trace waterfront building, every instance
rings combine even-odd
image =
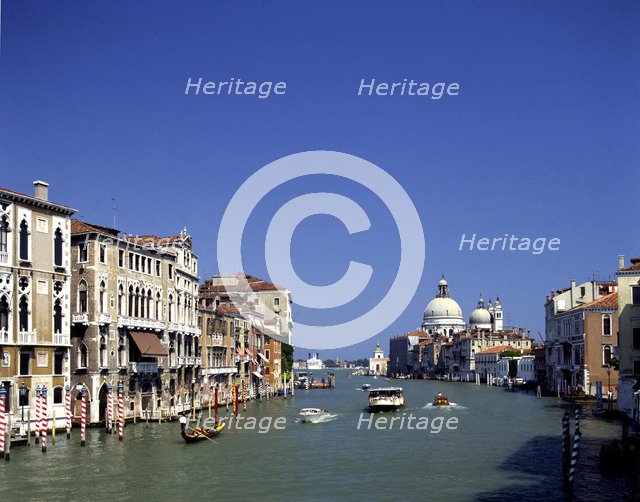
[[[410,375],[416,373],[413,365],[414,359],[414,351],[418,351],[420,341],[430,339],[429,335],[421,330],[420,330],[401,335],[390,338],[388,370],[389,374],[393,376],[402,375]]]
[[[598,287],[598,298],[585,303],[581,303],[571,308],[557,311],[553,318],[555,331],[546,342],[547,384],[548,389],[566,389],[578,392],[583,391],[588,395],[596,395],[596,381],[602,381],[604,392],[615,391],[618,384],[618,372],[609,365],[617,350],[618,314],[618,295],[615,284]]]
[[[238,367],[236,357],[236,347],[242,350],[241,336],[235,332],[235,319],[240,318],[238,311],[221,305],[216,308],[207,308],[200,305],[198,309],[199,322],[201,329],[202,378],[201,385],[211,393],[216,384],[225,394],[230,392],[231,387],[234,383],[234,376],[238,374]]]
[[[617,276],[618,284],[618,300],[617,311],[619,318],[619,367],[620,371],[618,409],[632,416],[640,417],[640,258],[632,258],[629,266],[625,265],[624,256],[619,256]]]
[[[127,415],[168,416],[190,408],[195,398],[200,365],[199,344],[200,331],[197,325],[195,296],[197,292],[197,256],[193,253],[191,238],[185,230],[178,235],[164,238],[153,236],[128,236],[114,229],[73,219],[71,231],[72,292],[71,296],[72,324],[71,338],[72,350],[71,361],[72,383],[76,388],[75,397],[83,384],[89,390],[89,414],[91,423],[105,421],[108,386],[124,381]],[[77,408],[73,414],[80,415]]]
[[[388,358],[385,358],[379,342],[377,342],[376,347],[373,353],[373,357],[369,359],[369,374],[374,375],[387,375]]]
[[[546,360],[546,349],[544,344],[539,344],[533,347],[534,361],[534,375],[535,381],[542,385],[546,380],[546,373],[547,369]]]
[[[64,387],[69,384],[70,286],[71,281],[70,260],[70,217],[76,210],[49,200],[47,182],[35,181],[33,196],[0,187],[0,384],[8,391],[7,412],[13,415],[13,423],[19,420],[22,427],[22,414],[35,420],[35,388],[44,385],[48,388],[49,413],[59,417],[58,425],[64,424]],[[19,395],[22,387],[31,392]]]
[[[250,274],[225,274],[217,275],[205,281],[200,287],[199,291],[200,297],[215,301],[229,301],[232,295],[234,300],[249,304],[250,300],[245,302],[251,294],[254,299],[259,299],[255,309],[262,315],[265,325],[277,325],[275,330],[280,336],[283,342],[292,346],[293,324],[291,307],[292,297],[289,289],[251,275]]]

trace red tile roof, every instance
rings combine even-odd
[[[630,259],[632,265],[628,267],[622,268],[621,271],[629,271],[640,270],[640,258],[631,258],[631,261]]]
[[[71,219],[71,234],[97,233],[104,234],[111,236],[118,236],[119,230],[108,227],[93,224],[89,224],[85,222],[75,219]]]
[[[212,296],[216,296],[217,293],[223,293],[233,291],[238,291],[242,289],[238,284],[223,283],[217,284],[213,283],[214,279],[218,280],[232,277],[240,278],[242,274],[233,274],[226,276],[217,276],[211,279],[206,280],[203,284],[200,285],[200,294],[204,296],[208,295]],[[252,291],[275,291],[285,289],[275,284],[248,274],[244,274],[244,277]]]
[[[617,309],[618,305],[618,293],[614,292],[592,301],[585,304],[579,305],[569,310],[571,311],[575,311],[591,309]]]
[[[492,347],[476,353],[476,357],[477,355],[486,354],[493,354],[500,353],[507,350],[520,350],[508,345],[499,345],[501,346]]]

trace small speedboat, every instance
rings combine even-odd
[[[205,440],[210,440],[219,435],[222,431],[226,423],[222,422],[217,427],[204,429],[205,428],[197,428],[193,429],[189,432],[186,431],[186,424],[181,424],[181,434],[183,438],[186,443],[193,443]]]
[[[363,384],[362,385],[362,390],[366,391],[370,389],[371,387],[371,385],[367,383]]]
[[[300,420],[301,422],[310,423],[314,423],[322,421],[330,417],[331,416],[327,409],[320,408],[304,408],[299,412]]]
[[[450,404],[447,396],[441,393],[439,393],[434,397],[433,406],[449,406]]]

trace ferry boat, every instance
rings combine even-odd
[[[300,420],[301,422],[312,423],[316,423],[330,417],[330,413],[326,409],[320,408],[304,408],[299,412]]]
[[[439,393],[434,397],[433,406],[449,406],[450,404],[447,396],[441,393]]]
[[[379,411],[390,411],[398,409],[404,405],[403,389],[399,387],[390,387],[384,388],[371,389],[369,393],[369,408],[372,412]]]

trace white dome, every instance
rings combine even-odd
[[[471,312],[469,319],[469,324],[473,325],[478,324],[491,324],[491,316],[490,312],[486,309],[482,308],[477,308]]]
[[[443,318],[449,317],[462,318],[462,313],[460,308],[456,301],[448,297],[437,297],[430,301],[427,305],[424,312],[424,319]]]

